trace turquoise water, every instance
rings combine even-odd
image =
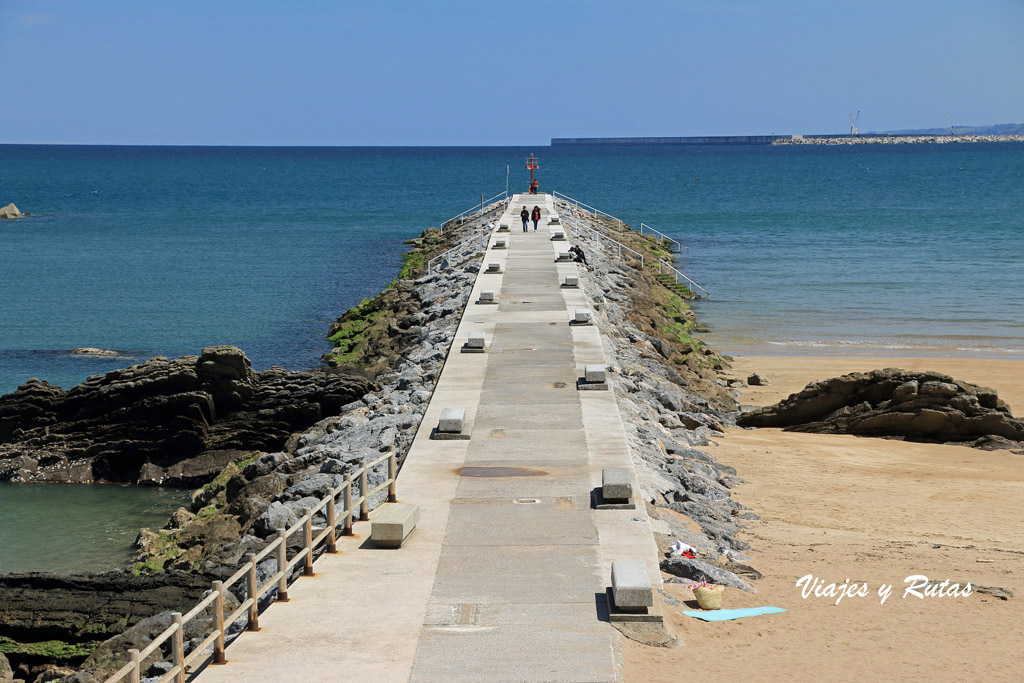
[[[14,484],[0,482],[0,572],[37,571],[71,572],[76,571],[104,571],[129,564],[133,556],[132,545],[141,527],[160,528],[174,510],[188,501],[188,492],[180,490],[118,486],[88,486],[68,484]]]
[[[785,147],[402,148],[195,148],[0,146],[0,202],[13,201],[37,217],[0,223],[0,391],[11,391],[31,375],[65,387],[133,360],[71,357],[66,351],[84,345],[128,351],[131,359],[197,353],[205,344],[236,343],[257,366],[313,367],[327,347],[323,336],[334,317],[394,278],[407,239],[505,187],[505,165],[512,165],[513,190],[527,182],[522,160],[532,150],[540,155],[542,189],[558,189],[638,225],[642,219],[692,247],[681,268],[714,295],[699,311],[714,332],[709,338],[727,350],[817,351],[872,349],[1024,357],[1024,144],[837,148]]]
[[[638,225],[642,219],[691,247],[680,267],[714,295],[696,307],[713,332],[705,337],[724,352],[958,355],[1024,358],[1024,144],[883,147],[305,148],[157,148],[0,145],[0,205],[12,201],[34,217],[0,223],[0,392],[9,392],[33,375],[63,386],[153,355],[192,355],[208,344],[238,344],[258,367],[311,368],[326,349],[325,332],[337,314],[387,285],[399,267],[405,240],[505,188],[505,164],[510,164],[512,190],[526,188],[525,156],[539,153],[541,190],[557,189]],[[0,570],[96,568],[123,563],[139,526],[160,525],[175,502],[156,489],[0,485]],[[67,351],[82,345],[124,350],[128,359],[73,357]],[[35,544],[39,528],[53,535],[50,544]]]

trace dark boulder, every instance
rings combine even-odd
[[[994,390],[954,379],[941,373],[908,371],[890,368],[866,373],[854,373],[809,384],[805,389],[774,405],[742,414],[736,420],[741,427],[780,427],[790,431],[898,438],[926,442],[961,443],[989,449],[998,448],[1020,449],[1024,440],[1024,422],[1013,417],[1007,404],[999,399]]]
[[[365,377],[338,371],[288,371],[278,367],[255,373],[244,353],[233,346],[206,347],[200,357],[188,356],[172,360],[157,356],[141,364],[95,376],[66,392],[34,378],[12,393],[0,397],[0,481],[142,482],[163,485],[194,486],[206,483],[243,452],[280,450],[294,433],[304,430],[374,388]]]

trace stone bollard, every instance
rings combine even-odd
[[[551,241],[565,241],[565,232],[561,228],[557,228],[552,231]]]
[[[494,305],[498,303],[496,300],[494,290],[482,290],[476,303],[480,305]]]
[[[559,251],[556,257],[556,262],[562,262],[571,260],[571,254],[567,251]]]
[[[500,223],[497,232],[510,232],[510,229],[509,224],[505,223]]]
[[[549,225],[556,225],[560,224],[560,218],[559,216],[554,214],[550,214],[549,217],[549,222],[548,220]]]
[[[654,610],[653,588],[647,570],[646,564],[642,561],[612,561],[611,585],[606,591],[610,621],[628,621],[661,622],[663,617]]]
[[[579,280],[578,276],[566,276],[561,286],[564,288],[579,288]]]
[[[470,332],[467,340],[460,349],[462,353],[485,353],[485,337],[483,332],[475,332]]]
[[[506,249],[506,239],[496,239],[492,247],[493,249],[498,250],[502,250]]]
[[[600,495],[596,497],[595,506],[598,509],[635,509],[632,486],[629,470],[625,468],[604,468],[602,472],[602,485],[598,492]]]
[[[471,436],[467,433],[463,433],[465,426],[466,409],[449,407],[442,410],[438,424],[431,436],[432,439],[439,440],[468,440]]]
[[[586,309],[575,309],[573,318],[569,324],[576,326],[588,326],[593,324],[590,311]]]
[[[501,264],[498,262],[488,262],[487,267],[485,271],[487,273],[500,273],[502,272],[501,268]]]
[[[607,379],[607,371],[604,366],[598,365],[585,365],[583,377],[577,380],[577,390],[608,390],[609,386]]]

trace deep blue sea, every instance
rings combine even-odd
[[[691,249],[679,262],[682,270],[713,293],[711,301],[695,304],[700,317],[713,331],[704,337],[723,351],[738,353],[860,353],[1024,358],[1024,144],[825,147],[305,148],[231,148],[30,146],[0,145],[0,206],[13,202],[31,218],[0,222],[0,393],[11,391],[31,376],[68,388],[92,375],[158,355],[196,354],[207,344],[234,344],[244,349],[258,370],[276,364],[295,369],[317,366],[332,319],[395,278],[407,239],[506,188],[506,165],[513,192],[527,187],[526,155],[539,154],[541,190],[556,189],[637,225],[642,221],[678,238]],[[135,527],[160,522],[178,499],[145,489],[101,491],[43,487],[0,487],[0,570],[113,566],[126,560]],[[66,527],[64,541],[35,544],[35,525],[18,516],[26,509],[57,509],[67,518],[89,519],[91,525]],[[127,351],[128,357],[104,359],[71,356],[68,351],[82,345]],[[88,557],[69,553],[75,542],[88,545]],[[116,529],[100,511],[119,509]]]
[[[209,344],[235,344],[245,350],[258,370],[277,363],[289,368],[313,367],[326,349],[325,335],[331,321],[346,308],[379,291],[397,273],[405,240],[505,188],[506,165],[511,166],[511,190],[526,187],[525,157],[532,151],[539,155],[541,190],[557,189],[637,225],[643,220],[691,247],[680,268],[713,294],[698,312],[714,332],[707,338],[728,352],[871,352],[1024,357],[1024,144],[990,145],[809,147],[316,148],[217,148],[0,145],[0,205],[12,201],[34,217],[0,223],[0,392],[11,391],[31,376],[69,387],[88,376],[155,355],[193,355]],[[128,351],[131,359],[72,358],[68,351],[81,345]]]

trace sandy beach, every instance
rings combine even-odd
[[[710,450],[721,462],[734,466],[746,481],[733,494],[762,518],[746,529],[751,565],[763,573],[755,595],[728,588],[725,607],[779,606],[788,612],[710,624],[679,614],[696,607],[689,590],[681,584],[666,584],[666,591],[683,604],[662,606],[685,646],[669,650],[627,643],[624,658],[627,681],[729,680],[861,681],[866,680],[1019,680],[1024,666],[1024,564],[1024,456],[952,446],[907,443],[890,440],[735,429]],[[1024,410],[1024,362],[1006,360],[749,356],[736,358],[733,375],[743,379],[756,370],[770,378],[771,386],[743,388],[742,403],[767,405],[803,388],[809,381],[884,367],[942,371],[956,378],[995,388],[1019,416]],[[978,591],[967,597],[903,597],[911,575],[1011,589],[1017,596],[1006,601]],[[796,581],[809,574],[826,584],[866,583],[867,596],[803,598]],[[882,585],[892,585],[892,593],[883,604],[878,592]]]

